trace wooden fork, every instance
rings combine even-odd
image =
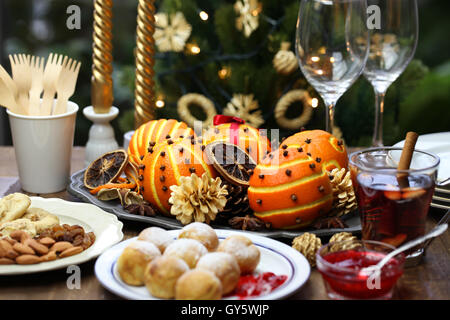
[[[31,88],[29,92],[29,100],[30,98],[29,107],[30,115],[41,115],[40,108],[40,97],[43,90],[44,58],[37,57],[33,56],[31,60]]]
[[[77,79],[81,64],[82,63],[75,60],[69,59],[70,60],[66,63],[63,62],[63,66],[60,73],[58,80],[56,84],[57,98],[57,102],[53,114],[61,114],[67,112],[67,103],[69,99],[73,94],[75,90]]]
[[[1,78],[0,79],[0,105],[1,105],[7,108],[12,112],[18,114],[23,114],[22,111],[17,104],[14,96],[12,91],[9,88],[6,82]]]
[[[31,87],[30,55],[20,54],[18,55],[14,54],[13,56],[9,56],[11,63],[13,79],[17,86],[18,92],[18,103],[21,109],[25,110],[25,114],[29,114],[29,98],[28,94]]]
[[[50,53],[44,70],[43,81],[44,94],[43,95],[43,100],[41,108],[41,115],[51,115],[56,89],[56,83],[58,79],[62,66],[63,56],[61,55]],[[64,57],[64,61],[66,61],[68,57]]]
[[[13,105],[7,107],[10,108],[12,112],[16,113],[20,113],[24,112],[24,110],[20,110],[20,108],[16,100],[17,94],[18,92],[17,87],[15,83],[6,70],[0,64],[0,78],[6,86],[12,96],[11,102],[9,103]]]

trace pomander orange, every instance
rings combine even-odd
[[[208,144],[217,141],[223,141],[237,145],[248,154],[257,164],[271,149],[270,142],[266,136],[261,134],[259,130],[246,124],[241,124],[225,123],[212,127],[203,134],[203,143],[207,145]]]
[[[175,185],[180,185],[180,177],[185,176],[189,176],[194,173],[201,177],[203,173],[207,173],[209,177],[214,178],[218,175],[213,167],[208,163],[207,158],[204,152],[205,147],[196,139],[180,138],[175,140],[171,139],[158,143],[151,147],[145,155],[139,168],[139,178],[144,199],[159,209],[165,215],[170,216],[170,205],[168,201],[171,195],[170,186]]]
[[[270,153],[261,163],[257,165],[249,181],[250,185],[248,192],[249,203],[256,216],[266,222],[270,223],[273,228],[282,228],[297,229],[307,226],[317,218],[331,209],[333,200],[332,189],[327,173],[322,168],[319,161],[296,144],[290,144],[285,141],[282,147]]]
[[[348,167],[348,157],[347,152],[342,140],[337,139],[336,137],[325,131],[321,130],[307,130],[295,134],[289,137],[282,142],[280,147],[287,145],[294,146],[298,148],[301,148],[314,159],[319,160],[318,165],[329,171],[335,168],[339,169]]]
[[[161,119],[157,120],[151,120],[141,125],[134,133],[130,141],[128,149],[128,154],[131,162],[138,165],[147,152],[148,148],[157,143],[166,140],[170,138],[173,139],[186,137],[194,135],[194,131],[186,123],[171,119]]]

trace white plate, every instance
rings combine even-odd
[[[287,275],[287,280],[282,285],[267,295],[251,298],[254,299],[274,300],[284,298],[294,293],[308,280],[310,273],[310,267],[308,262],[304,256],[289,246],[276,240],[247,233],[243,233],[238,231],[215,229],[220,241],[231,235],[238,234],[242,234],[250,239],[260,249],[261,255],[261,259],[255,273],[272,272],[277,275]],[[123,282],[117,272],[116,267],[116,262],[122,251],[129,243],[135,241],[135,237],[118,244],[104,252],[97,260],[95,266],[95,273],[99,281],[105,288],[121,297],[128,299],[141,300],[160,300],[150,295],[145,286],[141,287],[130,286]],[[176,238],[181,230],[172,230],[168,232]],[[223,299],[238,299],[234,296]]]
[[[31,207],[41,208],[59,217],[61,224],[78,225],[82,226],[86,232],[94,232],[96,239],[93,245],[79,254],[69,257],[48,262],[30,265],[0,265],[0,275],[12,275],[32,273],[58,269],[73,265],[80,264],[99,256],[103,252],[111,246],[121,241],[123,237],[122,228],[123,224],[119,221],[115,215],[108,213],[93,205],[84,203],[77,203],[55,198],[48,199],[39,197],[31,197]]]
[[[440,132],[442,133],[437,133],[421,135],[418,139],[415,148],[421,150],[429,152],[437,155],[440,159],[440,163],[438,173],[437,181],[442,181],[450,177],[450,132]],[[395,144],[394,147],[403,147],[404,143],[404,140]]]

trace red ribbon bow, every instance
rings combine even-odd
[[[232,116],[220,115],[216,115],[213,120],[213,124],[216,125],[230,123],[230,142],[236,145],[240,144],[239,143],[239,125],[245,123],[245,120],[242,119],[238,117]]]

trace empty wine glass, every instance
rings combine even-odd
[[[368,54],[369,35],[366,23],[367,15],[367,5],[365,0],[302,0],[300,6],[296,29],[296,52],[301,70],[308,81],[319,93],[327,107],[326,118],[326,130],[332,134],[334,126],[334,108],[337,101],[342,95],[362,73]],[[360,41],[365,38],[365,42]]]
[[[418,16],[416,0],[368,0],[369,17],[372,8],[375,16],[373,22],[374,28],[371,33],[370,38],[369,56],[364,71],[364,75],[374,88],[375,96],[375,124],[372,142],[372,146],[383,146],[383,124],[384,102],[385,94],[388,88],[399,76],[405,69],[413,57],[416,49],[418,37]],[[367,39],[362,38],[358,40],[364,46]],[[378,25],[376,19],[379,18]]]

